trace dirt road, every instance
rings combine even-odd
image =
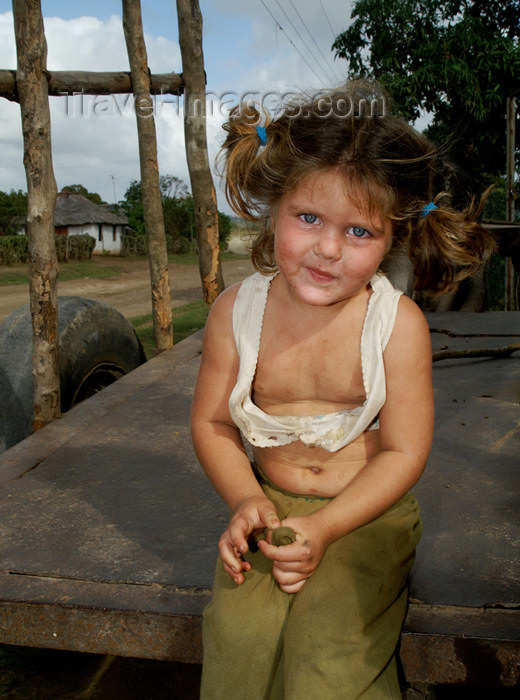
[[[147,260],[130,260],[123,258],[108,257],[99,259],[100,264],[121,266],[121,273],[109,279],[85,279],[62,282],[58,281],[58,296],[80,296],[103,302],[115,308],[128,318],[151,313],[151,298],[149,269]],[[172,290],[172,303],[173,307],[203,299],[198,265],[169,264],[170,283]],[[29,294],[28,285],[9,285],[0,287],[0,322],[6,318],[12,311],[29,302]],[[230,286],[241,280],[254,270],[248,257],[223,262],[223,273],[226,286]]]

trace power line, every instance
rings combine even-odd
[[[279,0],[275,0],[278,6],[290,24],[292,28],[296,33],[304,47],[307,45],[305,41],[285,10],[280,4]],[[324,76],[326,80],[329,80],[330,78],[322,67],[317,60],[315,55],[311,52],[308,46],[306,47],[314,60],[317,67],[322,71]]]
[[[335,32],[333,28],[331,23],[324,6],[322,0],[319,0],[322,10],[329,25],[333,38],[334,41],[336,37]]]
[[[326,66],[331,72],[330,74],[333,80],[336,79],[334,72],[327,58],[323,53],[320,47],[311,33],[301,15],[298,9],[294,4],[293,0],[289,0],[290,3],[308,34],[310,39],[311,39],[323,59]]]
[[[307,66],[320,82],[323,81],[321,77],[317,75],[316,71],[314,69],[309,63],[305,57],[287,34],[279,22],[271,11],[267,6],[263,0],[260,1],[264,7],[270,15],[280,31],[282,31],[288,40],[289,42],[298,53]]]

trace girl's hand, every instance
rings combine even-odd
[[[308,516],[288,518],[282,521],[283,526],[291,527],[296,533],[296,542],[290,545],[277,547],[263,540],[258,543],[261,550],[267,557],[273,560],[273,575],[279,585],[281,590],[287,593],[295,593],[299,591],[318,566],[331,540],[329,530],[319,511]]]
[[[248,551],[247,537],[254,531],[266,528],[273,529],[281,525],[274,505],[265,496],[251,496],[243,501],[236,509],[227,528],[222,535],[219,542],[219,550],[226,573],[238,584],[244,583],[243,571],[248,571],[251,567],[250,563],[243,560],[242,555]]]

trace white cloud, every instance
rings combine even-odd
[[[348,22],[348,4],[327,0],[300,0],[294,3],[327,60],[326,65],[299,19],[285,2],[286,10],[301,33],[300,40],[273,0],[264,0],[285,31],[280,30],[261,2],[246,0],[237,5],[236,0],[201,0],[204,25],[204,51],[209,91],[215,95],[217,113],[208,118],[207,130],[210,161],[214,161],[222,139],[221,126],[226,109],[221,97],[226,93],[236,101],[244,93],[255,93],[261,98],[268,93],[320,88],[326,84],[318,65],[340,77],[343,63],[334,64],[330,50],[333,34],[321,8],[323,2],[328,18],[339,33]],[[140,179],[136,126],[131,97],[120,95],[68,99],[50,98],[54,165],[58,187],[79,183],[110,201],[121,198],[132,179]],[[89,3],[88,7],[93,16],[74,16],[74,1],[63,8],[50,0],[44,6],[49,70],[117,71],[129,69],[121,17],[117,15],[119,4],[111,1]],[[149,66],[153,73],[182,72],[173,0],[141,0]],[[188,183],[189,179],[184,149],[183,121],[178,99],[172,96],[158,103],[156,122],[160,173],[176,175]],[[0,146],[3,152],[0,167],[0,190],[26,189],[19,106],[2,99],[0,103]],[[0,13],[0,68],[16,68],[16,57],[12,12]],[[84,3],[77,3],[80,14],[85,8]],[[219,208],[227,209],[219,195]],[[288,35],[300,51],[289,44]]]
[[[85,16],[70,20],[66,20],[56,17],[45,18],[44,22],[48,48],[47,66],[49,70],[68,70],[127,71],[129,66],[121,19],[113,14],[107,21],[101,21],[95,17]]]
[[[58,187],[78,183],[101,194],[106,201],[113,201],[115,183],[117,199],[122,199],[131,179],[140,179],[136,122],[132,96],[117,95],[113,96],[79,96],[72,98],[50,98],[53,162]],[[48,48],[48,70],[77,70],[106,71],[129,70],[121,19],[114,15],[104,22],[92,16],[65,20],[55,17],[45,18],[45,30]],[[2,148],[2,160],[0,166],[0,190],[27,189],[23,167],[23,147],[19,106],[6,100],[0,100],[0,144]],[[178,118],[175,127],[160,113],[157,118],[159,149],[167,167],[176,172],[178,161],[185,160],[182,118]],[[149,63],[158,74],[179,70],[181,63],[178,43],[162,38],[145,35]],[[16,67],[16,54],[14,42],[12,13],[0,14],[0,67]],[[179,176],[187,180],[187,168],[183,167]],[[172,136],[172,127],[177,136]]]
[[[0,15],[0,34],[1,40],[0,47],[0,56],[2,56],[2,63],[1,68],[6,69],[12,69],[16,68],[16,50],[13,26],[12,12],[7,12]]]

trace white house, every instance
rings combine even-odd
[[[108,204],[98,205],[81,195],[67,192],[61,192],[57,195],[55,214],[55,228],[57,234],[70,235],[87,234],[95,238],[96,244],[94,254],[109,252],[115,254],[122,254],[122,235],[128,227],[128,220],[126,216],[120,209]]]

